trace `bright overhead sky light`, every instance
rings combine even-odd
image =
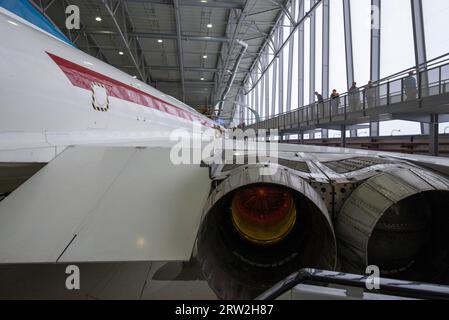
[[[207,28],[212,28],[213,26],[210,22],[208,25],[207,23]]]
[[[96,21],[101,22],[102,20],[102,18],[100,17],[96,17],[95,19]]]

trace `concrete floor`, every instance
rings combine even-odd
[[[182,273],[182,263],[145,263],[138,262],[134,263],[77,264],[80,271],[80,290],[71,291],[66,289],[65,283],[68,276],[65,272],[67,265],[0,265],[0,299],[93,299],[108,300],[112,299],[177,300],[212,300],[217,298],[206,282],[201,277],[196,266],[184,268]]]

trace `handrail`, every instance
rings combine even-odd
[[[377,89],[386,84],[389,84],[400,80],[405,79],[410,71],[418,71],[418,76],[423,72],[429,72],[438,68],[441,68],[449,65],[449,52],[447,54],[440,56],[429,61],[416,67],[410,68],[385,78],[373,83],[372,89]],[[270,120],[277,119],[283,116],[291,115],[299,111],[306,110],[316,106],[321,103],[315,102],[296,109],[277,114],[269,117],[260,117],[261,122],[256,122],[248,126],[252,126],[258,124],[263,123]],[[350,96],[354,94],[350,92],[346,92],[340,95],[340,99],[345,99]],[[364,92],[368,87],[366,86],[358,88],[357,94],[359,94]],[[334,100],[330,98],[326,98],[321,104],[331,103]],[[445,57],[447,59],[440,60]],[[347,101],[345,100],[345,107]],[[345,112],[346,115],[346,109]]]
[[[371,277],[337,272],[314,269],[303,269],[298,272],[293,274],[256,298],[256,300],[275,300],[288,291],[299,285],[310,281],[321,284],[330,284],[355,287],[367,290],[367,283],[371,283]],[[449,300],[449,287],[440,285],[422,283],[388,279],[384,278],[379,278],[379,289],[368,291],[373,293],[408,298],[435,300]]]

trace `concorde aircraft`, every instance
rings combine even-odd
[[[302,268],[313,268],[344,273],[364,274],[368,265],[380,266],[383,277],[440,284],[447,284],[449,267],[449,163],[447,159],[355,150],[279,144],[277,163],[268,161],[251,164],[221,164],[215,159],[192,165],[176,165],[169,159],[174,142],[169,138],[175,129],[192,134],[194,122],[200,125],[200,135],[210,133],[209,138],[222,141],[222,128],[190,107],[76,48],[26,1],[2,1],[0,5],[0,180],[0,270],[8,270],[0,275],[0,295],[4,297],[14,293],[21,281],[11,282],[15,270],[44,266],[75,264],[102,265],[106,263],[145,262],[164,263],[196,261],[202,277],[217,297],[225,299],[252,299]],[[271,175],[261,174],[268,167],[276,168]],[[38,286],[51,286],[47,281]]]

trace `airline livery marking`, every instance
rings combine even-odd
[[[108,89],[103,85],[102,84],[93,82],[91,86],[92,94],[92,106],[96,111],[103,112],[107,112],[109,109],[109,102]]]
[[[161,111],[190,121],[197,121],[206,126],[213,128],[218,127],[197,115],[174,105],[140,90],[131,86],[84,67],[55,55],[48,52],[47,53],[50,57],[62,70],[74,86],[92,91],[92,84],[100,84],[106,88],[109,96]]]

